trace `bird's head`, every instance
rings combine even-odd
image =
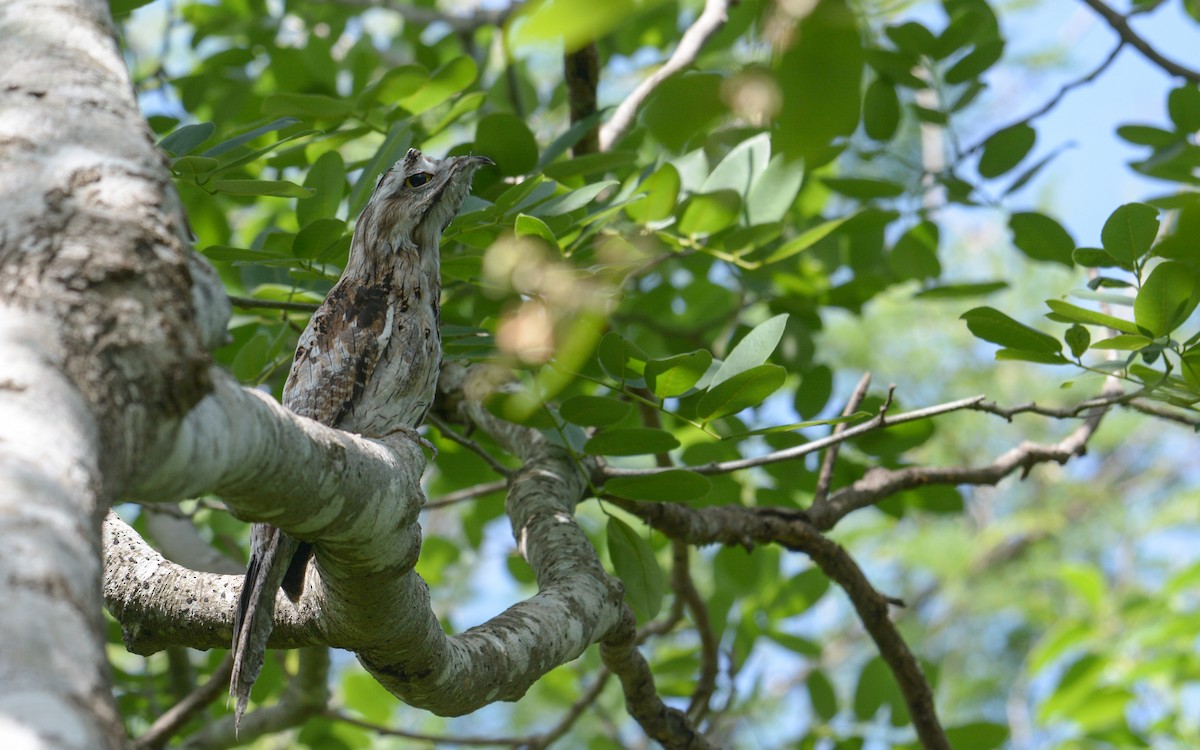
[[[356,226],[355,246],[359,244],[360,234],[366,248],[413,251],[437,254],[441,233],[455,216],[469,192],[473,174],[481,166],[495,164],[491,159],[481,156],[461,156],[434,159],[413,148],[381,177]]]

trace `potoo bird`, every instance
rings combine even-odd
[[[333,427],[371,437],[413,429],[422,422],[432,402],[442,358],[440,332],[440,236],[468,195],[474,171],[493,162],[482,156],[461,156],[437,160],[412,149],[380,178],[356,225],[346,268],[301,335],[283,394],[283,404],[294,412]],[[270,524],[256,523],[251,528],[251,555],[235,614],[233,646],[234,661],[230,691],[236,701],[235,720],[239,724],[252,686],[261,669],[274,616],[277,589],[282,588],[292,602],[299,602],[312,547],[292,539]]]

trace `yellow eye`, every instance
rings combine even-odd
[[[431,174],[427,173],[416,173],[406,178],[404,182],[405,187],[413,188],[425,185],[431,179]]]

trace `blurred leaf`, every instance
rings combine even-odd
[[[484,116],[477,122],[473,152],[487,156],[494,160],[501,175],[510,176],[526,174],[534,170],[538,161],[538,147],[533,135],[524,120],[511,113],[495,113]]]
[[[637,190],[645,194],[645,196],[625,206],[624,211],[634,221],[641,224],[663,220],[673,213],[680,189],[680,177],[677,169],[671,163],[665,163],[639,184]]]
[[[881,708],[887,705],[890,709],[892,726],[902,726],[910,721],[907,706],[891,672],[880,657],[875,656],[868,661],[859,675],[854,697],[854,713],[860,720],[867,721],[873,719]]]
[[[282,117],[292,117],[306,121],[337,120],[344,119],[354,112],[354,103],[348,99],[317,94],[287,93],[275,93],[269,95],[263,100],[262,111],[269,116]]]
[[[885,78],[877,76],[868,86],[864,94],[863,111],[863,124],[866,134],[874,140],[884,142],[890,140],[895,134],[898,127],[901,114],[900,103],[894,85]]]
[[[352,217],[359,216],[382,175],[403,157],[412,141],[412,135],[406,124],[399,122],[392,124],[383,142],[372,157],[363,167],[362,172],[350,194],[348,213]]]
[[[721,99],[720,90],[724,78],[714,73],[691,72],[671,77],[658,86],[647,101],[641,113],[641,120],[652,135],[670,151],[681,152],[693,136],[704,131],[717,119],[728,112]]]
[[[838,700],[833,685],[820,669],[814,669],[808,676],[805,683],[814,713],[826,722],[830,721],[838,714]]]
[[[1187,134],[1193,134],[1200,129],[1200,87],[1194,84],[1186,84],[1170,91],[1168,98],[1168,112],[1178,131]]]
[[[628,402],[615,399],[610,397],[594,396],[577,396],[564,401],[560,407],[560,413],[563,418],[575,424],[586,426],[606,426],[617,423],[626,417],[632,410],[632,405]]]
[[[514,49],[540,44],[562,44],[567,51],[574,51],[608,34],[640,11],[653,6],[656,0],[610,0],[601,4],[590,0],[537,0],[524,6],[509,22],[506,30],[509,37],[508,44]]]
[[[803,163],[796,161],[789,161],[782,155],[775,155],[754,183],[744,205],[748,225],[752,226],[782,221],[795,201],[803,182],[804,174]]]
[[[984,144],[978,167],[980,174],[986,178],[995,178],[1015,168],[1033,148],[1036,140],[1036,130],[1027,124],[1020,124],[999,131],[990,136]]]
[[[929,287],[915,294],[913,298],[936,299],[957,299],[985,295],[1008,288],[1008,283],[1004,281],[993,281],[989,282],[950,284]]]
[[[1166,148],[1177,143],[1182,139],[1180,134],[1151,126],[1139,125],[1127,125],[1116,128],[1116,134],[1123,139],[1133,144],[1151,146],[1157,148]]]
[[[263,135],[289,127],[298,123],[297,119],[290,117],[282,117],[215,145],[202,153],[203,157],[215,158],[247,144]]]
[[[696,194],[690,197],[686,203],[678,226],[681,234],[688,235],[711,235],[726,229],[736,221],[741,204],[738,194],[730,190],[722,190],[711,194]]]
[[[701,498],[707,494],[711,486],[711,481],[701,474],[686,470],[674,469],[643,476],[626,476],[612,477],[605,482],[604,489],[609,494],[627,499],[657,502],[682,502]]]
[[[832,190],[847,196],[867,201],[885,198],[898,197],[904,193],[904,187],[893,182],[878,179],[856,178],[821,178],[822,182]]]
[[[827,237],[857,214],[852,214],[824,222],[808,228],[796,237],[786,242],[774,251],[762,262],[768,264],[780,262],[808,249]]]
[[[704,193],[712,193],[724,190],[730,190],[742,197],[747,196],[753,184],[763,173],[770,159],[770,142],[768,134],[762,133],[740,142],[721,160],[707,177],[697,192]]]
[[[316,192],[291,182],[279,180],[217,180],[212,183],[212,188],[217,191],[239,196],[263,196],[305,198],[311,197]]]
[[[908,229],[897,241],[888,257],[889,267],[898,280],[936,278],[941,275],[941,265],[938,259],[939,227],[931,221],[925,220]]]
[[[664,576],[652,549],[647,541],[631,527],[614,516],[609,516],[606,531],[609,556],[617,576],[625,586],[626,599],[642,622],[648,621],[657,615],[661,608],[665,585]]]
[[[554,233],[545,222],[536,217],[523,213],[517,215],[514,225],[514,231],[517,237],[530,236],[539,237],[555,249],[559,249],[559,243]]]
[[[793,158],[803,158],[813,167],[820,159],[815,158],[836,138],[850,135],[858,127],[861,101],[860,90],[865,59],[855,14],[844,0],[822,0],[796,27],[792,43],[779,59],[777,78],[784,99],[774,136],[775,149]]]
[[[971,750],[994,750],[1003,746],[1009,735],[1008,726],[987,722],[977,722],[946,728],[946,736],[951,747],[971,748]]]
[[[1010,218],[1009,227],[1013,233],[1013,244],[1029,257],[1035,260],[1059,262],[1069,267],[1073,265],[1072,254],[1075,247],[1074,241],[1064,228],[1055,220],[1043,214],[1034,212],[1014,213]]]
[[[346,233],[346,223],[337,219],[317,219],[306,226],[297,234],[292,244],[293,254],[299,258],[310,259],[322,257],[341,240]]]
[[[1004,51],[1004,42],[1000,40],[995,40],[977,46],[969,53],[953,65],[943,76],[945,83],[956,84],[964,83],[980,75],[1001,59]]]
[[[555,216],[568,213],[582,208],[590,203],[603,191],[615,186],[616,182],[609,180],[604,180],[595,182],[574,190],[569,191],[533,208],[531,212],[540,216]]]
[[[346,188],[345,166],[341,156],[337,151],[328,151],[320,156],[310,169],[304,180],[304,187],[313,190],[312,197],[298,200],[296,207],[297,221],[302,228],[319,219],[330,219],[335,217]]]
[[[648,428],[615,428],[602,431],[588,440],[584,447],[584,452],[590,455],[604,455],[621,456],[666,453],[680,446],[678,439],[672,434],[664,430]]]
[[[451,60],[434,72],[425,85],[415,92],[397,101],[400,106],[413,115],[418,115],[441,104],[474,82],[477,75],[477,66],[470,56],[460,56]]]

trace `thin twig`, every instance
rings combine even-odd
[[[275,309],[285,311],[313,313],[319,308],[319,304],[300,302],[267,300],[230,295],[228,299],[233,306],[241,308]]]
[[[495,481],[479,484],[441,496],[438,500],[426,503],[423,509],[428,510],[441,508],[474,499],[494,492],[498,492],[506,489],[508,485],[507,480],[495,480]]]
[[[530,741],[526,745],[522,746],[522,750],[542,750],[548,747],[563,736],[574,724],[583,713],[594,704],[601,694],[612,674],[606,667],[602,667],[591,685],[572,705],[555,726]]]
[[[1056,94],[1038,109],[1022,118],[996,130],[1005,130],[1032,122],[1048,113],[1057,106],[1066,95],[1075,89],[1092,82],[1112,64],[1126,44],[1126,40],[1121,39],[1118,43],[1098,66],[1082,77],[1063,85]],[[987,141],[987,137],[958,154],[957,162],[981,149]]]
[[[1184,78],[1193,83],[1200,83],[1200,72],[1171,61],[1158,52],[1153,46],[1133,30],[1126,17],[1111,8],[1100,0],[1081,0],[1105,20],[1123,40],[1136,49],[1150,61],[1172,75]]]
[[[224,693],[228,685],[232,668],[232,655],[227,655],[206,681],[156,719],[147,730],[131,743],[134,750],[158,750],[163,747],[189,720]]]
[[[429,742],[436,744],[478,746],[482,747],[503,746],[521,747],[532,742],[535,738],[525,737],[514,737],[510,738],[500,737],[433,735],[394,728],[360,719],[337,709],[328,709],[321,714],[326,718],[346,723],[385,736],[390,736]]]
[[[835,443],[824,455],[819,471],[812,506],[820,505],[825,502],[832,482],[833,473],[840,447],[840,443]],[[864,398],[871,381],[871,372],[865,372],[848,400],[842,413],[842,417],[848,417],[856,411]],[[843,422],[836,425],[832,432],[833,437],[842,434],[847,428],[848,423]]]
[[[700,641],[700,672],[687,711],[688,718],[696,725],[709,713],[709,704],[714,692],[719,666],[718,644],[712,629],[707,607],[695,586],[690,573],[689,546],[677,540],[672,540],[673,556],[672,586],[680,600],[685,603],[693,618]]]
[[[684,467],[699,474],[722,474],[797,458],[876,430],[899,424],[928,418],[942,414],[974,408],[985,399],[984,394],[955,401],[902,413],[888,418],[883,409],[873,420],[847,429],[839,435],[833,435],[759,457],[711,463],[698,466]],[[597,480],[601,482],[605,479],[618,476],[648,476],[661,473],[668,469],[656,468],[634,469],[621,468],[604,465],[597,468]]]
[[[679,43],[664,65],[640,83],[617,107],[612,117],[600,130],[600,150],[607,151],[619,140],[632,125],[638,110],[647,97],[665,80],[694,62],[705,44],[726,22],[729,4],[729,0],[706,0],[704,9],[696,20],[683,34]]]
[[[477,454],[497,473],[506,477],[511,474],[511,470],[490,454],[476,442],[458,433],[439,417],[431,413],[425,418],[429,423],[436,427],[443,436]]]

